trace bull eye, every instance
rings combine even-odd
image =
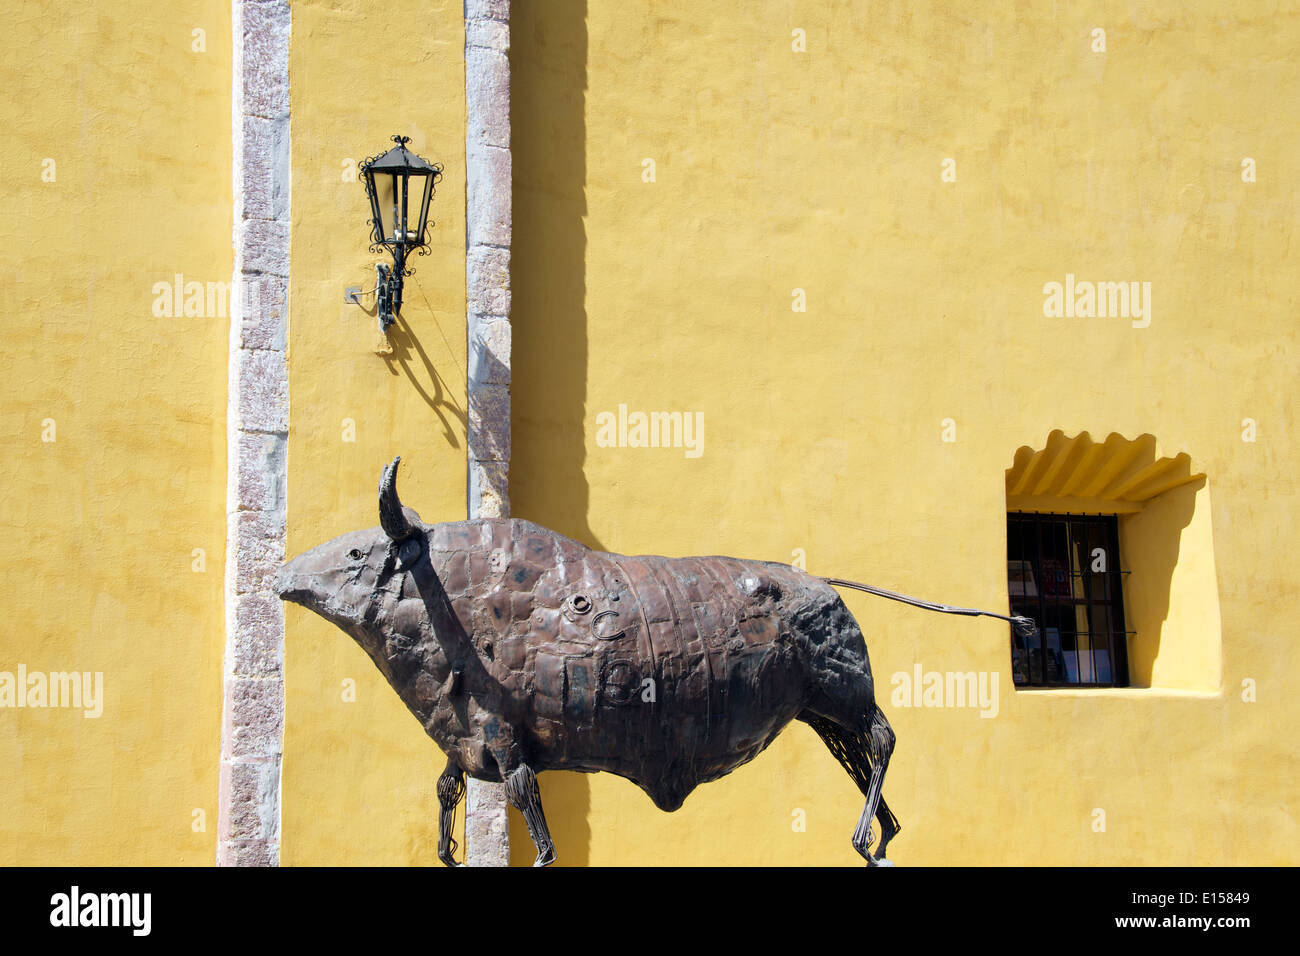
[[[362,559],[363,555],[360,550],[354,548],[348,552],[348,558],[355,561]]]

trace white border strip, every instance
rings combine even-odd
[[[289,59],[290,11],[286,1],[232,0],[232,96],[234,273],[229,353],[227,524],[225,581],[226,633],[217,854],[218,866],[278,866],[280,845],[280,779],[284,713],[283,669],[284,627],[282,604],[272,590],[273,577],[285,555],[288,409],[286,349],[290,217]]]
[[[510,450],[510,258],[512,210],[510,131],[509,0],[465,0],[466,183],[466,261],[469,424],[467,502],[469,518],[509,516],[508,482]],[[508,810],[503,785],[470,780],[467,784],[466,829],[466,863],[476,866],[507,866],[509,862]]]

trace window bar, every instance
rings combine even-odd
[[[1114,592],[1117,579],[1113,573],[1113,569],[1118,566],[1119,556],[1111,537],[1112,521],[1102,517],[1098,522],[1098,533],[1104,542],[1101,546],[1106,559],[1106,571],[1103,575],[1102,590],[1107,612],[1106,648],[1110,669],[1110,678],[1108,682],[1113,687],[1115,680],[1116,670],[1115,653],[1113,645],[1113,633],[1115,625]]]
[[[1085,547],[1087,548],[1086,563],[1087,575],[1085,579],[1085,600],[1087,604],[1087,615],[1089,623],[1089,672],[1093,682],[1097,682],[1098,676],[1096,653],[1097,634],[1099,629],[1096,625],[1095,606],[1093,600],[1095,596],[1092,565],[1092,554],[1094,537],[1097,527],[1095,522],[1086,521]],[[1108,585],[1107,574],[1103,570],[1101,583],[1103,591]],[[1110,564],[1103,545],[1103,552],[1108,570]]]
[[[1127,634],[1127,625],[1124,612],[1124,600],[1120,578],[1115,578],[1115,597],[1111,603],[1120,632],[1117,636],[1116,648],[1112,655],[1112,672],[1116,686],[1129,686]],[[1117,566],[1119,561],[1118,528],[1118,519],[1114,519],[1111,524]]]
[[[1039,636],[1040,653],[1039,658],[1039,673],[1038,680],[1034,680],[1032,655],[1030,659],[1030,671],[1031,683],[1046,684],[1045,651],[1047,639],[1047,623],[1045,597],[1046,584],[1043,572],[1043,544],[1042,540],[1044,528],[1042,523],[1034,522],[1037,569],[1036,569],[1038,584],[1036,589],[1038,593],[1040,631]]]

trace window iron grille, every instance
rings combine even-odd
[[[1009,513],[1008,518],[1008,583],[1011,614],[1032,618],[1038,627],[1037,634],[1026,636],[1011,633],[1013,680],[1018,687],[1092,686],[1099,687],[1128,687],[1127,639],[1133,632],[1125,628],[1122,579],[1128,572],[1120,567],[1117,518],[1112,515]]]

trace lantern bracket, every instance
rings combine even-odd
[[[402,271],[390,268],[386,263],[376,263],[377,276],[376,301],[380,329],[385,332],[394,323],[396,314],[400,311],[402,298]]]

